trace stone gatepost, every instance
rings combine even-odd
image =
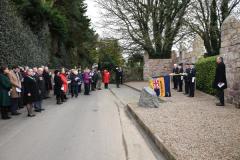
[[[224,59],[226,66],[226,73],[228,85],[228,89],[226,91],[226,95],[227,101],[234,104],[239,107],[240,105],[240,21],[234,17],[232,16],[226,19],[223,24],[221,34],[222,38],[220,54]]]
[[[172,68],[172,59],[149,59],[149,56],[146,52],[144,55],[144,60],[143,77],[145,81],[149,80],[150,77],[155,76],[161,75],[163,72],[164,66],[167,67],[169,73],[171,72]]]

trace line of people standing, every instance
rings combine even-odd
[[[179,64],[174,64],[173,70],[172,72],[174,73],[173,78],[173,85],[174,85],[173,89],[177,90],[179,92],[183,92],[183,85],[184,83],[185,91],[184,95],[188,95],[188,97],[193,97],[195,96],[195,92],[196,76],[196,70],[193,63],[187,63],[185,64],[185,68],[183,68],[183,64],[181,63]]]
[[[2,66],[0,69],[0,107],[1,111],[2,119],[10,119],[9,113],[14,116],[20,115],[19,109],[26,106],[27,112],[28,117],[33,117],[35,116],[34,112],[40,112],[45,110],[42,106],[42,101],[45,99],[50,98],[50,93],[52,89],[56,97],[56,101],[58,105],[59,105],[68,100],[68,94],[77,98],[82,91],[82,87],[84,86],[84,95],[90,95],[90,91],[101,90],[102,88],[102,83],[104,83],[104,88],[108,89],[109,84],[111,75],[109,71],[105,69],[102,71],[97,68],[92,68],[91,70],[85,67],[85,70],[77,69],[67,70],[63,68],[60,70],[55,70],[53,76],[48,68],[43,66],[38,68],[36,67],[31,68],[27,67],[20,67],[16,66],[10,69],[6,66]],[[122,78],[119,78],[120,74],[120,71],[117,67],[116,79],[118,88]]]
[[[66,72],[65,69],[60,70],[62,71],[56,70],[55,69],[54,76],[54,93],[56,96],[57,104],[62,104],[62,103],[67,101],[67,93],[71,94],[71,97],[75,97],[77,98],[82,91],[82,85],[84,88],[84,95],[90,95],[90,91],[101,90],[102,88],[102,82],[104,83],[105,89],[108,89],[108,85],[110,82],[110,75],[109,71],[105,70],[102,72],[96,68],[92,68],[91,71],[89,68],[85,68],[83,71],[80,69],[70,69],[72,70]]]
[[[43,66],[38,68],[34,67],[32,70],[28,67],[23,68],[23,67],[14,66],[11,70],[6,66],[1,66],[0,71],[0,103],[1,115],[2,119],[10,119],[9,111],[13,117],[21,114],[17,111],[24,106],[26,106],[28,113],[28,117],[32,117],[36,115],[32,113],[34,108],[36,112],[40,112],[44,110],[42,107],[42,100],[49,97],[49,93],[52,88],[51,78],[51,74],[48,69],[49,68]]]

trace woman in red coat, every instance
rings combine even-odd
[[[67,96],[66,96],[68,89],[68,84],[67,77],[65,73],[65,69],[63,68],[60,75],[59,75],[61,79],[63,84],[61,89],[63,93],[62,96],[63,96],[62,99],[67,100]]]
[[[105,86],[105,89],[108,89],[108,85],[110,81],[110,73],[106,70],[104,70],[103,77],[103,82]]]

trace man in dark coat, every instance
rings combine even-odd
[[[49,71],[48,67],[45,67],[44,70],[43,75],[45,83],[45,87],[46,91],[45,94],[45,98],[49,98],[50,89],[51,91],[52,89],[52,84],[51,79],[52,77],[50,72]]]
[[[123,70],[120,66],[119,70],[120,68],[120,84],[123,84]]]
[[[120,88],[119,84],[120,85],[121,72],[119,68],[117,67],[115,71],[115,76],[116,84],[117,88]]]
[[[190,78],[189,80],[190,68],[189,63],[186,63],[186,67],[184,72],[185,74],[184,79],[185,91],[185,95],[188,95],[189,93],[189,88]]]
[[[227,85],[226,74],[225,65],[223,61],[223,58],[222,57],[218,57],[217,60],[217,65],[216,70],[215,77],[213,85],[214,88],[217,89],[217,97],[219,98],[220,102],[220,103],[215,104],[218,106],[223,106],[225,105],[224,98],[224,89],[228,88],[227,87]]]
[[[78,84],[80,81],[80,79],[78,75],[78,71],[76,70],[72,70],[71,77],[70,75],[71,85],[71,96],[74,97],[74,95],[77,99],[78,95]]]
[[[174,88],[172,89],[177,89],[178,87],[178,83],[177,76],[173,76],[173,80]],[[172,72],[175,74],[178,74],[179,72],[179,68],[178,70],[177,64],[174,64],[174,67]]]
[[[59,70],[55,70],[54,75],[54,93],[56,96],[57,104],[62,104],[61,100],[62,96],[62,90],[61,90],[63,83],[60,76],[60,72]],[[63,102],[63,99],[62,100]]]
[[[178,85],[178,92],[182,92],[183,80],[183,75],[179,75],[178,77],[177,75]],[[180,63],[178,67],[179,72],[177,73],[182,74],[183,74],[183,70],[182,63]]]
[[[195,89],[196,75],[196,71],[194,67],[194,66],[193,62],[190,66],[190,70],[189,77],[190,82],[189,85],[190,83],[189,87],[190,89],[189,97],[194,97]]]
[[[35,110],[36,112],[40,112],[44,110],[42,107],[42,101],[45,97],[45,81],[42,74],[43,74],[43,68],[39,68],[38,67],[37,72],[34,77],[36,80],[38,89],[39,95],[37,98],[37,101],[35,103]]]

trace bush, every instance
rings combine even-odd
[[[212,56],[214,57],[203,58],[199,60],[196,64],[196,68],[197,74],[196,76],[197,80],[197,89],[198,89],[206,93],[213,95],[215,94],[215,90],[213,89],[212,84],[214,80],[215,73],[216,67],[216,56]]]

